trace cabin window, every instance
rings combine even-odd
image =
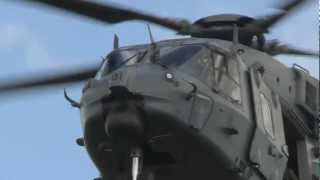
[[[262,117],[265,130],[270,137],[272,137],[273,140],[275,137],[274,125],[272,117],[271,107],[269,101],[263,93],[260,93],[260,97],[261,107]]]

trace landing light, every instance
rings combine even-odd
[[[169,80],[173,80],[174,77],[172,73],[166,73],[166,79]]]

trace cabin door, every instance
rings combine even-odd
[[[257,169],[264,175],[266,179],[271,180],[282,180],[283,175],[286,168],[287,159],[287,155],[288,155],[285,141],[283,123],[281,108],[278,95],[273,92],[269,88],[264,82],[262,78],[262,74],[254,68],[250,68],[250,78],[252,91],[253,107],[253,118],[255,126],[254,129],[254,135],[250,151],[250,160],[255,164]]]

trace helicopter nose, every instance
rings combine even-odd
[[[113,105],[112,110],[111,108],[106,118],[105,124],[105,128],[106,134],[110,137],[114,139],[116,139],[124,137],[129,138],[135,140],[139,140],[143,135],[144,129],[142,121],[138,111],[136,108],[127,104],[123,104],[119,103],[120,104]]]
[[[142,120],[142,114],[139,110],[137,106],[137,102],[134,100],[128,100],[128,96],[132,96],[125,87],[118,86],[110,88],[111,92],[112,103],[109,108],[108,113],[105,120],[105,131],[107,135],[113,139],[119,139],[123,138],[130,139],[134,141],[139,141],[143,135],[144,131],[144,126]]]
[[[137,104],[137,99],[134,99],[131,93],[124,87],[118,86],[110,88],[111,92],[110,99],[112,101],[111,105],[108,109],[108,113],[105,120],[105,132],[113,141],[114,158],[116,158],[129,173],[131,177],[130,180],[137,180],[141,174],[142,168],[142,150],[141,145],[143,140],[144,130],[144,125],[142,121],[142,114],[139,110]]]

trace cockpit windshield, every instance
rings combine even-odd
[[[186,46],[170,47],[164,47],[160,49],[159,62],[162,65],[169,67],[174,67],[176,68],[183,64],[187,61],[191,59],[197,55],[203,47],[199,45],[184,45]]]
[[[238,60],[226,58],[224,54],[216,51],[200,44],[188,44],[190,45],[166,46],[160,46],[155,48],[157,49],[147,48],[120,49],[112,52],[106,57],[99,72],[97,73],[96,78],[98,79],[123,66],[128,66],[140,63],[149,63],[153,62],[155,63],[171,69],[175,69],[201,81],[215,91],[227,96],[236,102],[241,103],[240,74]]]
[[[180,71],[193,77],[205,83],[207,86],[233,100],[234,102],[241,103],[240,75],[238,62],[234,59],[230,59],[225,57],[222,53],[217,52],[202,45],[183,45],[185,46],[175,47],[176,48],[170,47],[162,48],[160,52],[160,58],[159,62],[163,65],[176,68]]]
[[[137,63],[142,60],[143,57],[146,53],[146,51],[136,50],[116,50],[112,52],[105,58],[101,68],[100,69],[96,76],[96,78],[100,78],[113,71],[125,65],[132,65]]]
[[[153,53],[158,53],[157,56],[158,59],[156,61],[160,64],[167,67],[174,67],[176,68],[183,64],[197,55],[203,47],[199,45],[186,45],[184,46],[169,46],[161,47],[157,50],[149,50],[151,55]],[[131,49],[129,50],[116,50],[110,53],[104,60],[102,66],[96,76],[98,79],[119,68],[123,66],[127,66],[135,64],[141,62],[143,58],[147,53],[147,49]]]

